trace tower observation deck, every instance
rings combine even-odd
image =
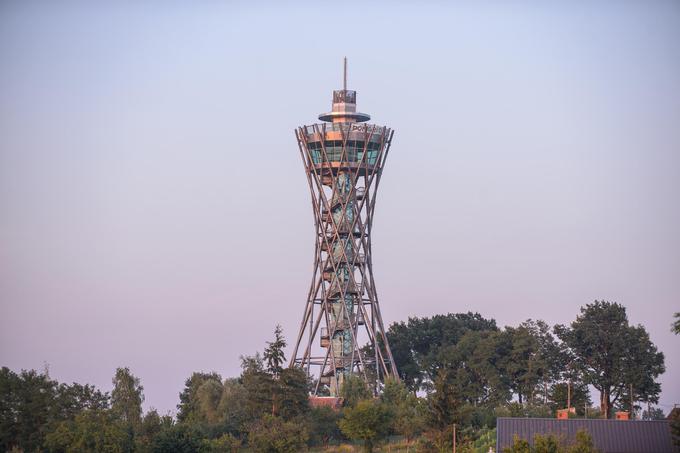
[[[332,111],[319,115],[320,123],[298,128],[295,132],[309,184],[316,231],[313,274],[305,308],[290,365],[302,367],[315,379],[313,394],[337,396],[345,377],[352,374],[362,378],[375,393],[385,377],[398,377],[381,316],[373,274],[371,235],[377,189],[394,132],[387,127],[368,124],[371,116],[356,111],[356,92],[347,88],[347,63],[345,58],[343,90],[333,91]]]

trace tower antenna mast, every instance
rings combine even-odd
[[[344,69],[343,86],[343,90],[347,91],[347,57],[344,57]]]

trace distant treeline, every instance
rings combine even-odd
[[[341,391],[344,403],[343,408],[310,407],[308,395],[312,384],[303,370],[284,367],[286,343],[278,326],[263,353],[242,357],[242,373],[237,377],[224,379],[218,373],[193,372],[179,395],[177,416],[162,415],[153,409],[143,414],[144,388],[128,368],[116,369],[111,393],[103,392],[89,385],[57,383],[45,372],[0,370],[0,451],[47,452],[293,452],[311,450],[353,451],[354,446],[338,444],[353,442],[369,452],[391,438],[390,451],[443,451],[452,445],[452,427],[455,423],[458,452],[486,452],[495,445],[495,421],[498,416],[522,416],[554,417],[556,409],[574,407],[576,417],[611,417],[616,410],[633,411],[638,418],[657,419],[665,415],[651,404],[657,403],[661,389],[657,379],[664,370],[664,356],[650,340],[645,327],[628,323],[625,308],[619,304],[597,301],[584,307],[572,323],[551,327],[541,321],[529,320],[515,327],[498,328],[495,321],[473,313],[438,315],[428,318],[413,318],[390,326],[387,335],[401,379],[384,383],[377,391],[357,378],[347,377]],[[562,446],[560,451],[592,452],[588,435],[584,432],[576,446]],[[599,392],[598,405],[592,407],[589,385]]]

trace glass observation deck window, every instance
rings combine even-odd
[[[339,162],[343,161],[357,163],[363,163],[365,146],[365,142],[350,140],[347,142],[344,154],[343,151],[342,141],[338,140],[326,140],[323,144],[319,141],[315,142],[309,142],[308,147],[314,164],[321,164],[327,162]],[[375,165],[380,147],[380,143],[372,141],[368,143],[367,152],[368,154],[366,158],[368,165]]]

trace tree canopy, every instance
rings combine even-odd
[[[592,385],[601,393],[600,408],[604,417],[610,417],[612,407],[625,393],[632,384],[634,396],[645,401],[658,402],[660,385],[655,379],[665,371],[663,355],[650,340],[647,332],[641,325],[633,326],[629,325],[625,307],[619,304],[605,301],[596,301],[581,308],[581,313],[570,326],[556,326],[556,333],[566,346],[572,362],[582,375],[586,383]]]

